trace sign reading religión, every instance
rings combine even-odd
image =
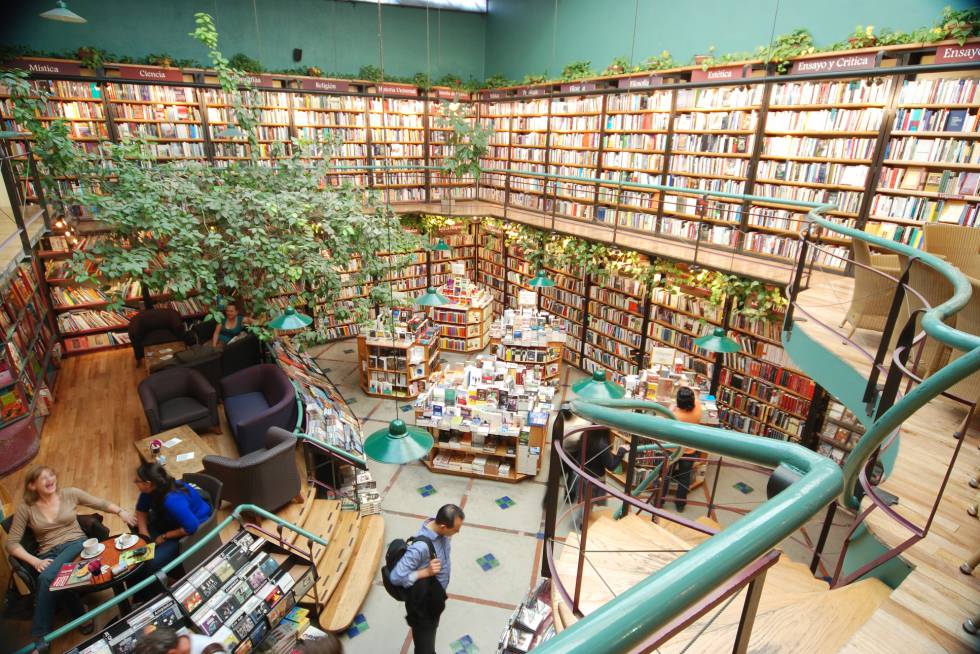
[[[878,53],[860,53],[829,57],[801,59],[794,61],[789,74],[796,75],[815,73],[828,73],[840,71],[847,71],[862,70],[874,68],[878,65]]]
[[[300,80],[300,88],[306,90],[335,92],[348,92],[350,89],[350,84],[346,82],[334,80],[311,78],[304,78]]]
[[[117,65],[120,78],[128,79],[165,82],[183,82],[183,76],[180,70],[175,68],[162,68],[142,66]]]

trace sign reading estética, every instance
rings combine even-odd
[[[346,82],[323,79],[315,79],[305,78],[300,81],[300,87],[304,90],[326,91],[337,92],[348,92],[350,89],[350,84]]]
[[[626,89],[648,88],[663,85],[663,76],[649,75],[648,76],[623,78],[617,80],[617,88]]]
[[[123,66],[121,65],[117,67],[120,77],[127,79],[133,79],[150,81],[171,82],[183,82],[183,77],[179,69],[146,67],[140,66]]]
[[[877,67],[877,53],[864,53],[829,57],[795,60],[789,74],[826,73],[840,71],[863,70]]]
[[[715,81],[741,79],[746,77],[746,71],[747,67],[743,65],[732,66],[703,69],[696,69],[692,71],[691,78],[691,82],[710,81]]]
[[[950,63],[973,62],[980,62],[980,45],[976,44],[962,46],[949,45],[937,47],[935,57],[935,63]]]
[[[25,70],[31,73],[43,75],[81,75],[81,67],[78,63],[58,61],[46,61],[23,59],[16,59],[3,64],[4,67],[10,67]]]

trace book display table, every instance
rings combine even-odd
[[[493,356],[478,355],[472,362],[455,364],[435,374],[429,387],[415,402],[416,425],[430,429],[435,439],[435,445],[428,458],[422,460],[430,470],[443,473],[514,482],[536,475],[540,469],[542,448],[545,442],[545,430],[554,407],[555,387],[543,384],[538,367],[502,361]]]
[[[560,381],[564,348],[566,340],[565,333],[552,324],[550,315],[525,309],[517,311],[509,309],[504,311],[504,315],[492,324],[490,334],[491,350],[500,360],[538,367],[542,379],[545,383],[556,384]]]
[[[440,329],[439,348],[444,351],[471,353],[481,351],[489,344],[493,297],[487,290],[462,277],[451,277],[445,285],[439,288],[440,293],[451,300],[450,304],[432,308],[430,315],[433,321]]]
[[[155,599],[112,623],[99,633],[69,650],[69,654],[113,654],[132,651],[139,637],[145,632],[166,626],[180,633],[204,633],[214,642],[223,644],[227,652],[241,654],[260,648],[272,652],[288,652],[298,636],[309,624],[308,610],[295,607],[315,586],[316,568],[304,557],[281,548],[272,542],[242,529],[203,563],[192,570]]]
[[[393,308],[382,312],[370,326],[363,328],[357,338],[357,348],[361,387],[365,394],[376,397],[392,397],[412,399],[426,388],[428,378],[438,366],[438,345],[440,330],[422,311]]]

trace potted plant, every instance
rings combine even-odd
[[[937,26],[940,30],[942,38],[955,40],[960,46],[964,45],[967,39],[972,36],[980,33],[980,9],[969,9],[955,10],[950,6],[945,6]]]
[[[595,76],[595,72],[591,67],[591,61],[584,60],[570,63],[563,68],[560,79],[563,81],[569,81],[579,79],[583,79]]]
[[[92,47],[79,47],[75,53],[78,59],[82,62],[83,66],[94,71],[100,68],[104,61],[105,52],[100,49]]]
[[[849,44],[852,49],[871,47],[876,44],[878,39],[873,33],[874,27],[869,24],[866,28],[858,24],[853,33],[848,39]]]
[[[658,55],[652,55],[644,60],[640,67],[642,70],[662,70],[672,68],[676,66],[671,54],[668,50],[664,50]]]
[[[165,67],[170,67],[173,62],[172,58],[166,54],[149,54],[145,59],[147,64]]]
[[[702,68],[702,70],[707,70],[708,66],[715,61],[715,46],[711,45],[708,49],[708,54],[698,54],[694,55],[694,63]]]
[[[306,69],[306,75],[313,77],[318,77],[322,76],[322,72],[317,66],[311,66]]]
[[[614,58],[601,75],[618,75],[630,71],[631,67],[629,59],[624,56]]]

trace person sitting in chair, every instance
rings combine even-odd
[[[215,327],[212,339],[212,345],[215,347],[227,345],[233,339],[244,331],[245,325],[252,323],[252,320],[240,314],[237,302],[229,301],[224,308],[225,319]]]

